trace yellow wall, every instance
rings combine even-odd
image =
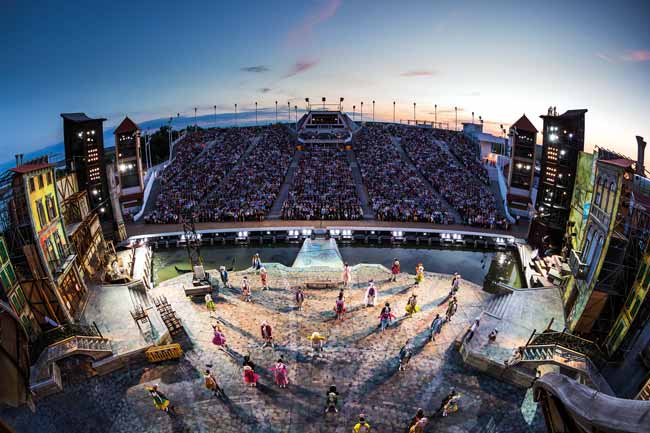
[[[45,246],[45,241],[52,236],[55,232],[59,232],[59,237],[63,246],[67,245],[67,239],[60,215],[60,209],[56,192],[56,183],[55,174],[53,168],[46,168],[24,174],[24,179],[31,216],[36,233],[39,239],[39,246],[47,258],[47,250]],[[37,200],[41,200],[47,221],[46,226],[42,226],[38,215],[37,204]],[[50,218],[47,212],[46,196],[50,196],[54,201],[54,217]],[[43,187],[39,189],[38,176],[43,175]],[[30,178],[34,178],[34,191],[32,192],[30,188]],[[47,183],[47,173],[50,173],[51,183]]]

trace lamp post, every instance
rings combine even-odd
[[[323,109],[324,111],[325,109],[326,97],[322,97]]]
[[[309,111],[309,98],[305,98],[306,106],[307,111]]]
[[[256,100],[255,105],[255,124],[257,127],[258,123],[258,103]]]
[[[397,102],[393,101],[393,123],[397,122],[396,121],[395,111],[396,109],[395,110],[396,103]]]
[[[169,161],[170,163],[172,159],[173,149],[172,139],[173,117],[170,117],[169,120],[168,125],[169,123],[168,133],[169,153]]]
[[[342,102],[343,104],[344,98],[342,97],[340,97],[339,107],[339,111],[342,111],[343,109]]]
[[[276,99],[275,104],[275,114],[276,122],[275,122],[277,125],[278,121],[278,102]]]
[[[458,107],[454,107],[455,111],[455,129],[457,132],[458,128]]]
[[[356,109],[356,105],[353,105],[353,122],[355,119]]]
[[[212,107],[214,108],[215,122],[215,128],[217,125],[217,114],[216,109],[217,111],[217,106],[215,105]]]
[[[375,121],[375,100],[373,100],[372,103],[373,107],[372,108],[372,120],[374,124]]]
[[[234,104],[235,110],[235,125],[238,126],[238,107],[237,103]]]
[[[413,103],[414,120],[414,123],[417,127],[416,112],[416,102]]]
[[[297,110],[298,108],[296,104],[294,107],[295,111],[295,115],[296,127],[297,128],[298,119],[298,115]]]
[[[360,121],[363,122],[363,101],[361,101],[360,106]]]
[[[474,124],[474,115],[475,115],[474,111],[472,111],[472,124]]]
[[[437,124],[437,104],[434,104],[434,124]]]
[[[197,107],[195,107],[194,109],[194,113],[195,129],[198,125],[197,124]]]
[[[290,124],[291,120],[290,112],[291,110],[290,101],[287,102],[288,108],[288,121]]]

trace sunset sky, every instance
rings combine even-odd
[[[28,152],[63,140],[60,113],[80,111],[108,118],[107,127],[115,125],[125,114],[137,121],[192,113],[195,105],[201,114],[232,111],[235,102],[243,109],[253,109],[255,100],[263,107],[272,107],[276,99],[284,110],[288,101],[303,107],[305,98],[337,100],[344,96],[346,110],[364,100],[364,112],[369,112],[374,98],[378,119],[391,120],[393,100],[397,101],[398,118],[413,118],[413,102],[417,102],[417,118],[433,120],[433,106],[437,103],[441,117],[453,118],[453,106],[459,106],[463,121],[471,117],[472,110],[489,122],[511,124],[524,112],[540,128],[540,116],[552,104],[560,111],[587,107],[587,142],[636,156],[634,134],[650,138],[650,6],[648,1],[559,1],[511,2],[311,0],[224,2],[215,1],[139,2],[39,2],[0,0],[1,57],[0,161],[11,159],[16,151]]]

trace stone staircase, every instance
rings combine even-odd
[[[54,344],[49,347],[45,355],[48,362],[54,362],[73,355],[86,355],[96,360],[112,355],[113,353],[110,340],[101,337],[87,336],[74,336]]]
[[[356,190],[358,196],[363,210],[363,219],[374,219],[375,215],[369,205],[369,200],[367,190],[363,182],[356,156],[352,150],[346,150],[347,159],[351,169],[353,178],[355,182]]]
[[[485,313],[498,319],[503,319],[507,314],[512,301],[513,296],[511,292],[510,294],[497,295],[492,298],[489,302]]]
[[[293,182],[294,177],[299,165],[299,163],[303,156],[303,151],[296,151],[294,154],[293,159],[285,176],[283,184],[269,213],[268,218],[270,220],[276,220],[280,219],[281,215],[282,206],[287,198],[289,190]]]
[[[400,138],[395,137],[391,137],[394,146],[404,162],[412,166],[417,175],[420,179],[444,206],[447,212],[453,219],[455,224],[462,224],[462,218],[455,208],[448,203],[444,198],[433,186],[420,171],[402,147]]]

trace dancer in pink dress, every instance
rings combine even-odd
[[[285,365],[283,361],[281,357],[276,362],[274,366],[271,370],[273,372],[275,381],[277,385],[281,388],[286,388],[289,382],[288,377],[288,372],[286,364]]]
[[[243,379],[246,384],[252,387],[256,387],[256,385],[259,379],[259,374],[255,373],[255,367],[254,363],[250,359],[250,355],[245,355],[243,362]]]
[[[350,287],[351,279],[351,268],[347,262],[344,265],[343,276],[342,274],[343,279],[343,283],[345,288]]]
[[[222,331],[220,326],[218,325],[213,325],[214,334],[213,336],[212,343],[217,346],[222,347],[227,347],[226,344],[226,338]]]

